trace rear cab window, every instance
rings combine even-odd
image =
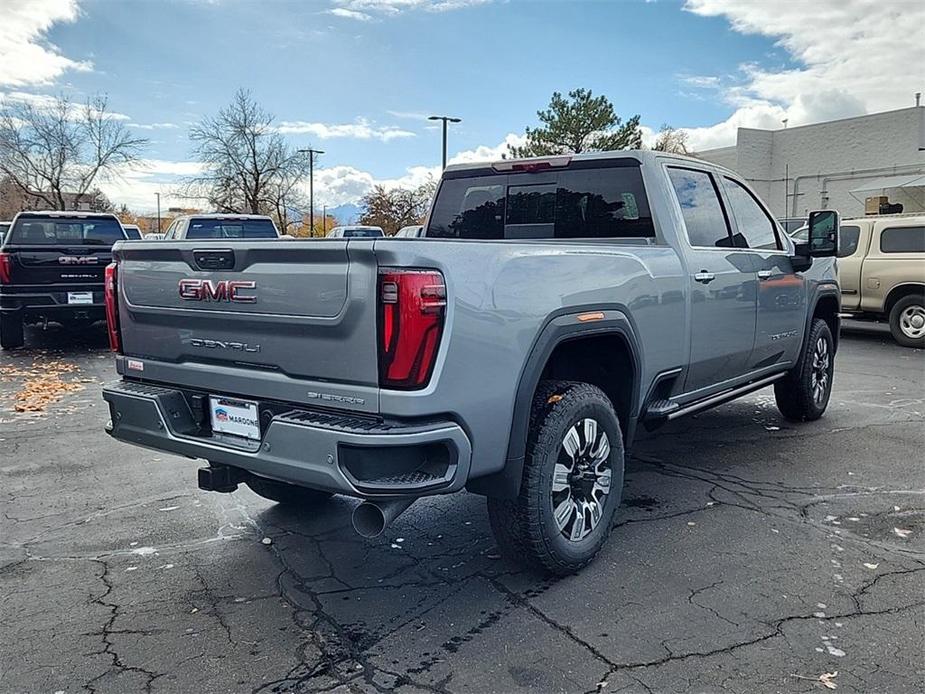
[[[655,233],[640,169],[636,160],[574,162],[569,168],[548,168],[535,172],[497,172],[485,169],[455,172],[444,178],[436,198],[425,237],[494,240],[507,239],[563,239],[652,238]]]
[[[268,219],[248,219],[192,218],[189,222],[185,238],[193,240],[216,239],[277,239],[279,235],[273,222]]]
[[[36,216],[30,215],[17,219],[9,233],[8,243],[12,244],[27,245],[67,245],[110,246],[126,237],[121,225],[115,217],[94,217]]]

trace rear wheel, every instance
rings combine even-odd
[[[925,348],[925,296],[917,295],[902,297],[894,304],[889,317],[890,330],[896,342],[903,346],[917,348]]]
[[[779,410],[784,417],[793,421],[813,421],[819,419],[826,410],[831,395],[834,367],[834,341],[827,323],[821,319],[814,319],[804,348],[804,352],[795,368],[782,379],[774,384],[776,402]]]
[[[0,346],[4,349],[14,349],[23,346],[24,342],[24,332],[22,319],[21,315],[0,314]]]
[[[623,491],[623,442],[619,422],[609,399],[598,387],[585,383],[562,381],[541,382],[534,400],[520,492],[516,499],[488,499],[489,516],[495,536],[503,552],[512,558],[524,561],[558,575],[574,573],[592,561],[610,535],[613,517]]]
[[[250,489],[263,498],[283,504],[295,506],[304,506],[321,503],[329,499],[333,495],[328,492],[324,492],[261,477],[249,476],[246,483]]]

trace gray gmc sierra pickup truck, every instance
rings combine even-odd
[[[104,388],[111,412],[110,435],[122,441],[205,460],[199,471],[200,488],[231,493],[241,481],[266,498],[295,505],[319,504],[334,492],[361,498],[352,521],[361,535],[375,536],[418,497],[467,490],[487,496],[490,521],[503,551],[555,573],[570,573],[590,562],[608,537],[621,495],[625,454],[639,425],[649,429],[773,384],[779,409],[787,419],[802,421],[820,418],[828,404],[839,332],[836,271],[838,216],[833,210],[811,213],[809,243],[795,246],[754,193],[736,174],[707,162],[654,152],[617,152],[447,167],[420,239],[328,239],[307,241],[137,242],[116,244],[106,283],[110,338],[121,380]]]

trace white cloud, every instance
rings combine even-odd
[[[343,124],[328,124],[317,122],[295,121],[281,121],[277,129],[280,133],[289,134],[309,134],[321,139],[346,138],[361,139],[365,140],[374,139],[386,142],[396,139],[414,137],[416,133],[393,126],[376,127],[366,119],[360,118],[353,123]]]
[[[419,166],[408,167],[403,175],[396,178],[378,178],[370,172],[348,166],[337,166],[315,169],[314,185],[316,205],[334,207],[349,203],[356,203],[376,185],[382,185],[388,188],[400,187],[405,188],[416,188],[431,179],[438,179],[441,172],[440,166]],[[510,133],[496,146],[480,146],[473,149],[459,152],[449,158],[449,164],[498,161],[507,151],[509,146],[522,145],[525,140],[524,136]],[[305,191],[307,195],[307,185],[304,185]]]
[[[709,75],[681,78],[688,86],[711,90],[737,109],[727,120],[713,126],[689,129],[691,146],[699,150],[735,144],[736,127],[780,128],[785,117],[792,126],[913,105],[913,92],[921,90],[921,66],[925,64],[925,41],[921,32],[925,22],[925,3],[885,3],[879,0],[815,0],[811,2],[791,2],[761,3],[748,0],[687,0],[685,9],[700,16],[725,17],[736,32],[773,37],[801,66],[776,71],[743,64],[737,79]]]
[[[179,127],[177,124],[168,122],[163,122],[159,123],[144,124],[134,123],[127,123],[128,127],[133,127],[142,130],[169,129],[175,129]]]
[[[486,162],[490,162],[500,160],[504,154],[507,154],[510,146],[523,146],[527,140],[524,136],[513,133],[508,133],[499,145],[491,146],[480,145],[474,149],[460,152],[449,158],[448,164]]]
[[[79,11],[76,0],[4,0],[0,5],[0,85],[18,87],[34,84],[49,84],[68,70],[89,71],[93,65],[88,61],[77,61],[62,55],[57,48],[46,41],[45,34],[55,23],[76,21]]]
[[[420,10],[431,12],[446,12],[489,3],[494,0],[333,0],[335,7],[327,13],[344,18],[365,21],[369,21],[378,17],[392,17],[407,11]]]
[[[176,195],[181,178],[200,174],[204,169],[203,165],[197,162],[187,161],[174,161],[155,159],[144,159],[132,165],[121,167],[107,177],[98,181],[99,187],[116,206],[126,205],[134,211],[146,213],[156,209],[156,194],[161,193],[161,207],[163,211],[170,207],[195,207],[203,204],[202,201],[193,201]]]
[[[374,18],[367,13],[340,7],[328,10],[327,13],[341,18],[350,19],[361,21],[370,21]]]
[[[17,91],[4,92],[0,90],[0,106],[17,103],[28,104],[37,110],[50,110],[58,104],[58,97],[46,94]],[[85,113],[86,102],[72,100],[69,102],[68,115],[69,120],[77,120],[83,118]],[[129,116],[122,113],[106,110],[105,119],[124,121],[131,120]],[[101,113],[93,107],[92,111],[94,115]]]
[[[421,112],[399,111],[388,110],[387,113],[395,118],[412,120],[423,121],[428,121],[430,114]]]

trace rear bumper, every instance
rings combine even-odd
[[[429,421],[425,423],[383,422],[369,418],[295,409],[271,416],[263,428],[260,442],[213,433],[200,426],[185,394],[178,390],[124,380],[104,387],[103,396],[110,406],[111,421],[106,432],[119,441],[239,468],[251,473],[315,489],[365,498],[432,495],[458,491],[465,485],[471,462],[471,445],[461,426],[451,421]]]
[[[49,316],[78,313],[90,314],[101,318],[105,317],[105,307],[102,289],[78,287],[44,292],[32,292],[0,293],[0,310],[4,313],[22,313],[27,315],[45,315]],[[75,292],[92,292],[93,300],[92,304],[68,304],[68,291]]]

